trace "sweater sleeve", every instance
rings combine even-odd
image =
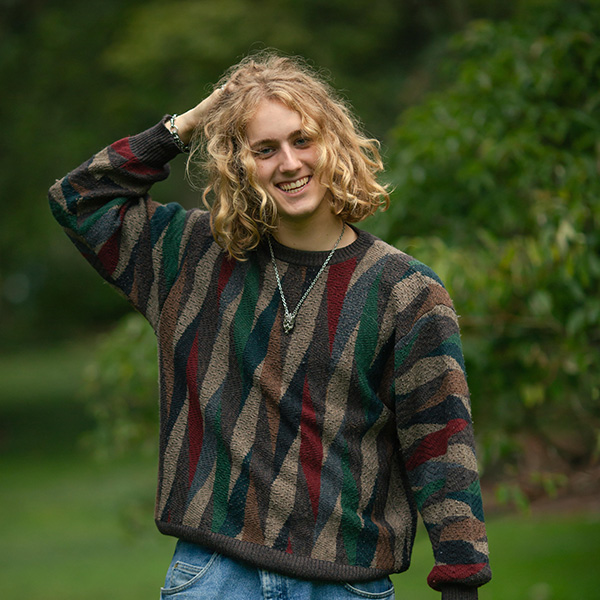
[[[168,162],[180,152],[162,121],[153,127],[139,134],[119,140],[107,147],[53,185],[49,192],[50,207],[54,216],[83,255],[106,280],[126,297],[156,327],[162,304],[174,281],[181,261],[182,243],[190,229],[194,216],[175,203],[164,205],[153,202],[148,194],[153,184],[166,178],[169,173]]]
[[[413,261],[411,283],[415,288],[414,310],[411,325],[398,332],[395,349],[395,389],[399,439],[409,483],[413,497],[430,537],[435,563],[427,581],[431,587],[442,592],[443,600],[458,599],[465,600],[477,598],[477,587],[489,581],[491,575],[472,425],[470,405],[457,317],[447,292],[435,274],[423,264]]]

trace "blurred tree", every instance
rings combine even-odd
[[[542,2],[535,18],[525,17],[510,23],[473,22],[449,47],[456,83],[402,114],[391,144],[389,177],[396,187],[391,210],[377,222],[375,231],[434,267],[447,282],[459,311],[465,314],[462,325],[476,420],[485,433],[486,461],[498,458],[513,445],[515,432],[532,429],[570,461],[586,461],[597,454],[600,429],[600,178],[600,4],[588,0]]]

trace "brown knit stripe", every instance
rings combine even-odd
[[[466,561],[485,563],[485,531],[477,518],[482,510],[475,496],[476,465],[469,419],[469,399],[461,359],[457,319],[446,291],[428,268],[362,232],[350,259],[338,260],[320,276],[299,311],[293,333],[282,333],[282,303],[268,255],[260,248],[244,262],[230,262],[212,238],[207,213],[154,204],[145,196],[152,182],[167,173],[136,159],[130,148],[151,154],[156,162],[160,153],[148,140],[159,138],[166,149],[170,140],[164,126],[129,143],[121,141],[72,174],[64,189],[54,185],[53,199],[59,220],[74,226],[70,233],[99,253],[100,266],[152,323],[161,344],[161,459],[156,514],[161,530],[218,547],[262,565],[268,559],[286,572],[330,578],[342,572],[355,576],[406,569],[412,545],[414,514],[406,489],[412,487],[430,533],[438,564],[444,564],[447,547],[470,547]],[[291,262],[276,262],[291,311],[318,271],[314,255],[303,263],[302,253],[279,249]],[[103,203],[121,193],[131,201],[106,209]],[[327,280],[331,272],[340,278],[336,284]],[[114,230],[125,214],[123,231]]]

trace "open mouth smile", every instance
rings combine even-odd
[[[304,189],[309,182],[311,178],[310,176],[307,176],[292,182],[285,182],[276,184],[276,187],[287,193],[296,193]]]

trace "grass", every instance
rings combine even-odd
[[[78,377],[86,358],[78,348],[64,348],[58,351],[0,358],[0,381],[4,381],[0,398],[0,482],[0,574],[3,597],[21,597],[30,600],[126,600],[143,600],[157,596],[175,541],[158,534],[152,518],[156,464],[155,457],[138,456],[107,464],[98,463],[79,449],[78,434],[91,424],[81,401],[77,399]],[[542,517],[506,516],[489,519],[488,528],[492,554],[493,581],[480,590],[480,600],[591,600],[597,598],[600,581],[596,564],[600,553],[600,515],[583,515]],[[439,594],[427,588],[425,581],[431,566],[431,549],[422,530],[418,535],[410,571],[394,577],[397,600],[439,600]]]

